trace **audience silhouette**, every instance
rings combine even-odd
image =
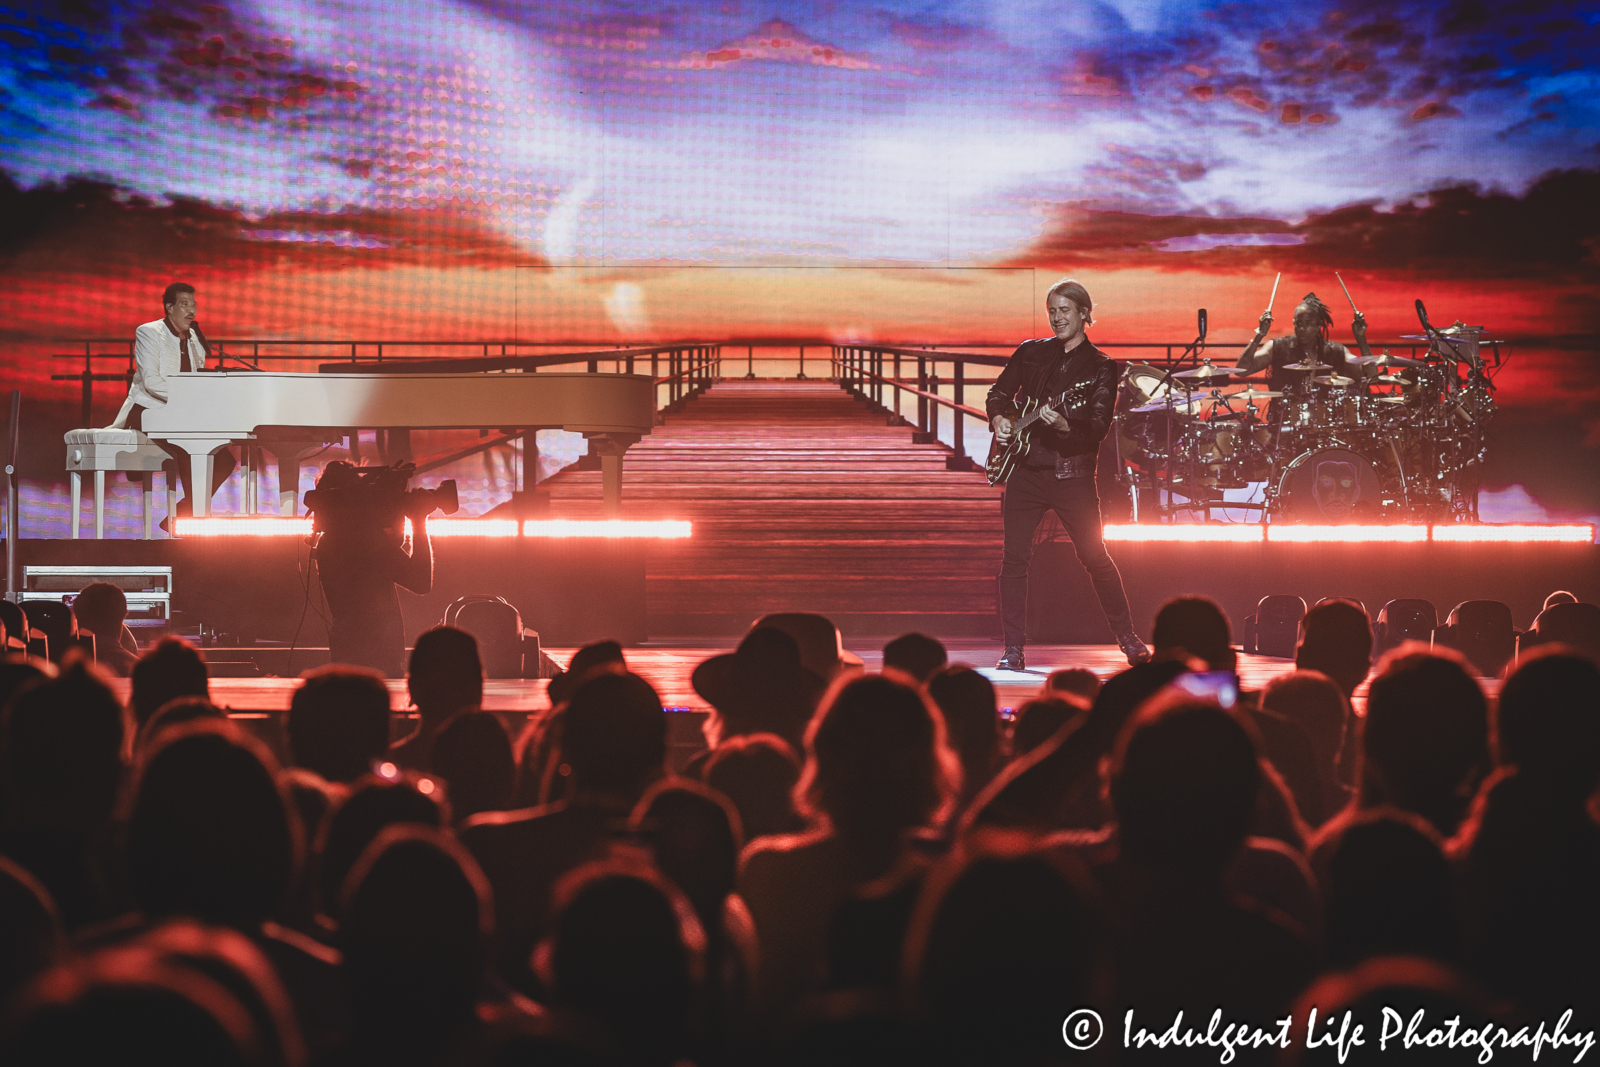
[[[807,762],[795,794],[814,827],[803,835],[760,839],[747,848],[739,878],[739,892],[751,910],[761,948],[758,1013],[768,1019],[791,1014],[801,999],[820,990],[829,927],[835,912],[848,897],[881,898],[920,878],[928,859],[917,847],[917,832],[937,829],[952,809],[960,788],[960,762],[946,744],[943,717],[923,692],[889,676],[860,676],[842,683],[818,711],[806,738]]]
[[[1304,931],[1297,930],[1281,915],[1230,893],[1223,876],[1245,842],[1255,815],[1261,770],[1250,728],[1236,713],[1174,690],[1147,703],[1122,732],[1108,770],[1118,845],[1116,858],[1100,867],[1113,912],[1118,998],[1165,1024],[1177,1009],[1193,1004],[1226,1005],[1230,1017],[1276,1019],[1312,974],[1315,958]]]
[[[431,1064],[454,1061],[467,1046],[478,1023],[477,1005],[489,994],[489,943],[494,924],[490,890],[475,862],[456,841],[434,828],[413,824],[389,825],[368,844],[348,876],[343,895],[338,939],[350,1006],[350,1040],[340,1060],[362,1064]]]
[[[1483,783],[1470,816],[1450,846],[1462,869],[1477,972],[1485,982],[1529,1008],[1547,1011],[1563,1003],[1600,1003],[1600,959],[1593,950],[1600,941],[1600,829],[1587,806],[1600,780],[1600,669],[1593,660],[1560,646],[1547,646],[1518,664],[1504,682],[1492,723],[1498,771]]]
[[[483,672],[476,640],[471,633],[441,625],[419,635],[410,656],[407,678],[409,696],[418,713],[419,723],[416,732],[390,746],[389,759],[401,767],[421,771],[431,770],[430,759],[435,737],[446,721],[458,712],[482,704]]]
[[[558,798],[546,805],[509,811],[486,811],[464,822],[460,838],[487,874],[497,903],[497,968],[509,983],[532,994],[539,991],[528,965],[532,947],[548,930],[553,889],[563,875],[586,860],[603,857],[611,843],[626,836],[627,820],[646,788],[663,773],[666,750],[666,726],[659,697],[649,684],[634,674],[600,673],[579,684],[566,703],[562,734],[553,761]]]
[[[81,631],[92,633],[95,639],[95,660],[102,668],[119,677],[128,677],[139,658],[137,643],[124,623],[128,612],[126,595],[120,587],[108,582],[94,582],[84,587],[72,602],[72,610]]]
[[[88,586],[74,607],[81,628],[97,635],[100,663],[71,650],[59,666],[13,653],[0,662],[0,1061],[8,1064],[501,1065],[745,1067],[898,1063],[1023,1065],[1185,1059],[1183,1050],[1121,1048],[1123,1012],[1134,1009],[1133,1031],[1206,1026],[1212,1009],[1268,1029],[1283,1015],[1353,1011],[1375,1028],[1387,1003],[1464,1023],[1546,1024],[1600,1001],[1600,668],[1587,641],[1600,608],[1553,593],[1500,686],[1479,680],[1456,652],[1407,644],[1371,664],[1372,628],[1359,603],[1325,600],[1305,615],[1295,671],[1245,690],[1226,613],[1204,597],[1178,597],[1156,613],[1153,660],[1101,680],[1085,669],[1056,671],[1006,730],[993,685],[920,633],[887,644],[882,674],[862,673],[826,617],[796,613],[763,618],[732,652],[700,663],[692,684],[716,709],[688,778],[667,776],[668,721],[659,696],[610,641],[581,648],[515,746],[500,713],[481,710],[484,677],[473,637],[442,626],[419,637],[407,678],[418,729],[391,746],[391,690],[372,672],[336,665],[305,674],[281,728],[211,704],[205,662],[193,645],[168,637],[135,661],[120,656],[125,600],[115,586]],[[1068,1047],[1062,1021],[1080,1006],[1101,1012],[1107,1036],[1087,1055]],[[1313,1059],[1298,1030],[1288,1050],[1240,1049],[1238,1062]]]
[[[286,739],[294,764],[312,770],[331,782],[350,782],[371,771],[386,754],[390,743],[390,696],[382,676],[373,670],[339,664],[331,664],[305,673],[301,686],[295,691],[285,723]]]
[[[431,757],[431,770],[448,784],[452,811],[456,821],[461,822],[483,811],[507,809],[511,806],[515,790],[516,768],[510,738],[498,716],[482,710],[467,710],[454,715],[441,726],[435,735]]]
[[[191,696],[209,699],[209,679],[205,662],[200,652],[182,638],[169,636],[162,639],[142,657],[132,670],[131,704],[136,726],[141,727],[161,708],[174,699]]]
[[[989,680],[970,667],[955,666],[936,671],[924,680],[928,693],[944,717],[948,741],[961,761],[963,786],[961,798],[964,804],[989,782],[1000,766],[1002,737],[995,690]]]
[[[1456,831],[1481,780],[1490,771],[1487,700],[1466,659],[1449,649],[1430,650],[1414,643],[1397,648],[1382,659],[1369,689],[1361,737],[1361,767],[1356,808],[1387,803],[1422,816],[1447,840]],[[1338,833],[1337,819],[1330,832]]]
[[[883,649],[883,668],[898,670],[913,678],[918,683],[925,684],[948,663],[947,653],[943,644],[936,639],[920,632],[910,632],[887,643]]]
[[[79,660],[52,679],[37,679],[20,687],[0,717],[0,771],[8,811],[0,851],[30,872],[47,890],[69,931],[115,915],[122,904],[114,875],[114,810],[124,779],[125,714],[112,691],[85,661]]]
[[[793,792],[801,773],[800,760],[793,747],[775,734],[752,734],[730,739],[711,751],[703,766],[704,781],[731,801],[738,812],[746,841],[774,834],[796,833],[804,829],[805,823],[794,805]]]

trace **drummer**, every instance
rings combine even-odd
[[[1273,320],[1270,309],[1262,314],[1255,334],[1237,361],[1240,373],[1247,374],[1268,367],[1270,390],[1287,391],[1314,377],[1346,374],[1350,353],[1346,346],[1328,339],[1333,317],[1328,307],[1313,293],[1308,293],[1294,310],[1294,334],[1263,343]],[[1366,338],[1366,324],[1363,314],[1356,312],[1351,329],[1363,357],[1372,356]],[[1313,371],[1307,368],[1312,362],[1326,366]]]

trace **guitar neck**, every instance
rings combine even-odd
[[[1062,394],[1049,403],[1043,404],[1016,423],[1016,430],[1020,430],[1025,428],[1042,418],[1045,412],[1066,403],[1075,393],[1080,392],[1079,388],[1075,387]]]

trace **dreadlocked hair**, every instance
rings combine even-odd
[[[1302,307],[1314,314],[1325,332],[1332,325],[1333,319],[1330,309],[1318,298],[1314,292],[1308,292],[1296,308],[1296,315]]]

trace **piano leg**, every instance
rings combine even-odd
[[[104,539],[104,512],[106,471],[98,469],[94,471],[94,512],[95,540]]]
[[[245,515],[253,516],[257,514],[258,504],[257,484],[259,461],[257,449],[250,445],[243,445],[240,449],[243,469],[242,476],[242,508]]]
[[[299,442],[265,443],[262,448],[273,455],[277,466],[279,494],[278,509],[280,516],[292,517],[298,514],[301,463],[306,458],[322,450],[323,442]]]
[[[217,437],[213,438],[172,438],[168,439],[189,453],[191,462],[191,483],[189,489],[193,518],[208,517],[214,469],[214,453],[232,442],[231,438]]]
[[[607,518],[619,518],[621,514],[621,501],[623,457],[628,447],[639,439],[637,435],[617,434],[587,434],[590,452],[600,456],[601,462],[604,511]]]
[[[70,471],[71,526],[70,539],[77,539],[81,536],[79,531],[81,515],[82,477],[79,471]]]

